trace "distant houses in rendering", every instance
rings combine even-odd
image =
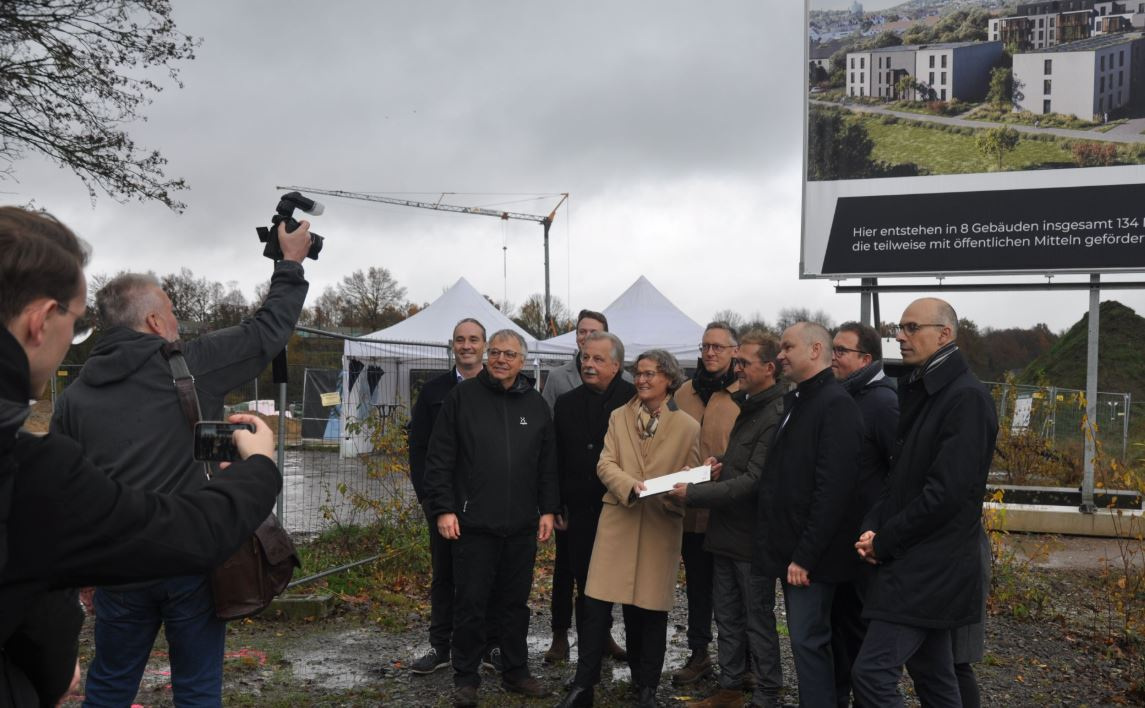
[[[1086,117],[1112,114],[1145,95],[1145,33],[1135,32],[1099,36],[1013,55],[1014,95],[1014,108],[1037,114],[1054,113]]]

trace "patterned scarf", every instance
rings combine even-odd
[[[642,440],[651,439],[655,434],[658,428],[659,416],[665,404],[663,404],[654,412],[649,411],[645,405],[641,401],[636,418],[636,428]]]

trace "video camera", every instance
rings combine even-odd
[[[263,255],[273,260],[281,260],[283,256],[277,230],[279,224],[285,222],[287,232],[293,232],[299,227],[299,223],[293,219],[294,209],[298,208],[308,214],[317,216],[323,214],[324,206],[320,203],[310,199],[297,192],[282,194],[270,227],[257,227],[256,231],[261,242],[265,243]],[[316,261],[323,246],[324,238],[311,231],[311,244],[307,256]]]

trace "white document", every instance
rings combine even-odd
[[[711,469],[709,465],[704,465],[686,470],[649,479],[644,481],[646,489],[638,494],[641,498],[670,491],[679,483],[699,483],[711,481]]]

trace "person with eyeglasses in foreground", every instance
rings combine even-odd
[[[982,621],[983,566],[981,554],[982,502],[998,429],[996,410],[991,394],[972,373],[957,346],[958,318],[952,306],[938,298],[921,298],[908,306],[894,329],[906,371],[899,379],[900,418],[894,460],[883,494],[861,524],[862,531],[854,545],[859,557],[876,568],[863,611],[869,625],[851,675],[856,697],[869,706],[904,706],[897,685],[905,663],[922,704],[944,708],[960,708],[969,696],[962,696],[954,665],[951,631]]]
[[[694,376],[681,386],[675,397],[677,405],[699,422],[701,427],[700,448],[701,460],[723,455],[740,407],[732,399],[740,386],[731,362],[738,352],[738,336],[734,328],[725,322],[715,321],[706,326],[699,348],[699,358]],[[708,648],[712,640],[714,557],[705,547],[705,536],[708,526],[709,510],[701,508],[688,508],[685,516],[682,549],[688,607],[687,638],[690,655],[684,665],[672,674],[673,684],[680,686],[693,684],[713,672]],[[749,682],[755,677],[751,674],[746,674]]]
[[[596,471],[606,489],[591,555],[586,585],[584,636],[580,636],[576,674],[559,708],[592,706],[608,632],[607,619],[614,603],[622,604],[626,650],[638,707],[654,708],[666,649],[668,612],[674,603],[682,534],[683,508],[665,494],[640,497],[646,480],[700,465],[698,422],[678,408],[673,398],[683,381],[683,373],[674,355],[656,348],[638,355],[635,366],[636,397],[611,413]]]
[[[559,497],[554,431],[549,408],[522,370],[527,349],[525,340],[516,330],[502,329],[488,339],[487,366],[474,377],[458,383],[445,399],[431,435],[425,466],[426,514],[435,519],[437,532],[452,543],[455,588],[451,656],[454,673],[454,706],[478,705],[479,670],[486,641],[486,614],[491,601],[499,631],[503,689],[530,697],[543,697],[551,692],[529,672],[527,646],[530,611],[528,605],[538,541],[546,542],[552,533]]]
[[[884,372],[881,335],[873,328],[858,322],[846,322],[837,328],[833,341],[831,367],[835,376],[860,407],[864,425],[862,448],[857,462],[858,472],[856,495],[858,502],[851,508],[858,522],[867,513],[881,494],[891,463],[899,416],[899,408],[895,381]],[[864,563],[854,580],[841,583],[837,587],[831,610],[832,642],[835,665],[836,692],[841,702],[851,696],[850,668],[859,651],[867,627],[862,615],[862,603],[873,569]]]
[[[742,335],[737,356],[732,362],[741,387],[732,397],[740,408],[724,455],[705,459],[712,468],[714,481],[698,485],[678,483],[670,494],[689,506],[712,509],[704,547],[715,556],[714,592],[720,690],[708,699],[691,704],[697,708],[741,708],[744,704],[745,676],[755,676],[751,706],[778,707],[783,686],[778,631],[774,612],[776,579],[751,573],[752,547],[756,537],[755,508],[761,472],[783,413],[783,398],[788,386],[779,382],[781,368],[776,359],[780,348],[777,337],[756,329]]]
[[[68,228],[47,214],[0,206],[0,389],[0,609],[0,706],[54,705],[79,680],[78,635],[84,618],[74,588],[95,583],[120,583],[190,573],[204,573],[226,560],[272,510],[282,479],[273,460],[274,438],[268,426],[255,416],[231,416],[231,422],[253,423],[256,432],[239,431],[233,435],[242,460],[194,490],[168,494],[135,489],[113,480],[86,458],[80,444],[59,434],[36,435],[21,429],[30,412],[29,400],[40,396],[72,344],[92,331],[86,320],[86,246]],[[119,420],[123,435],[133,434],[131,420]]]

